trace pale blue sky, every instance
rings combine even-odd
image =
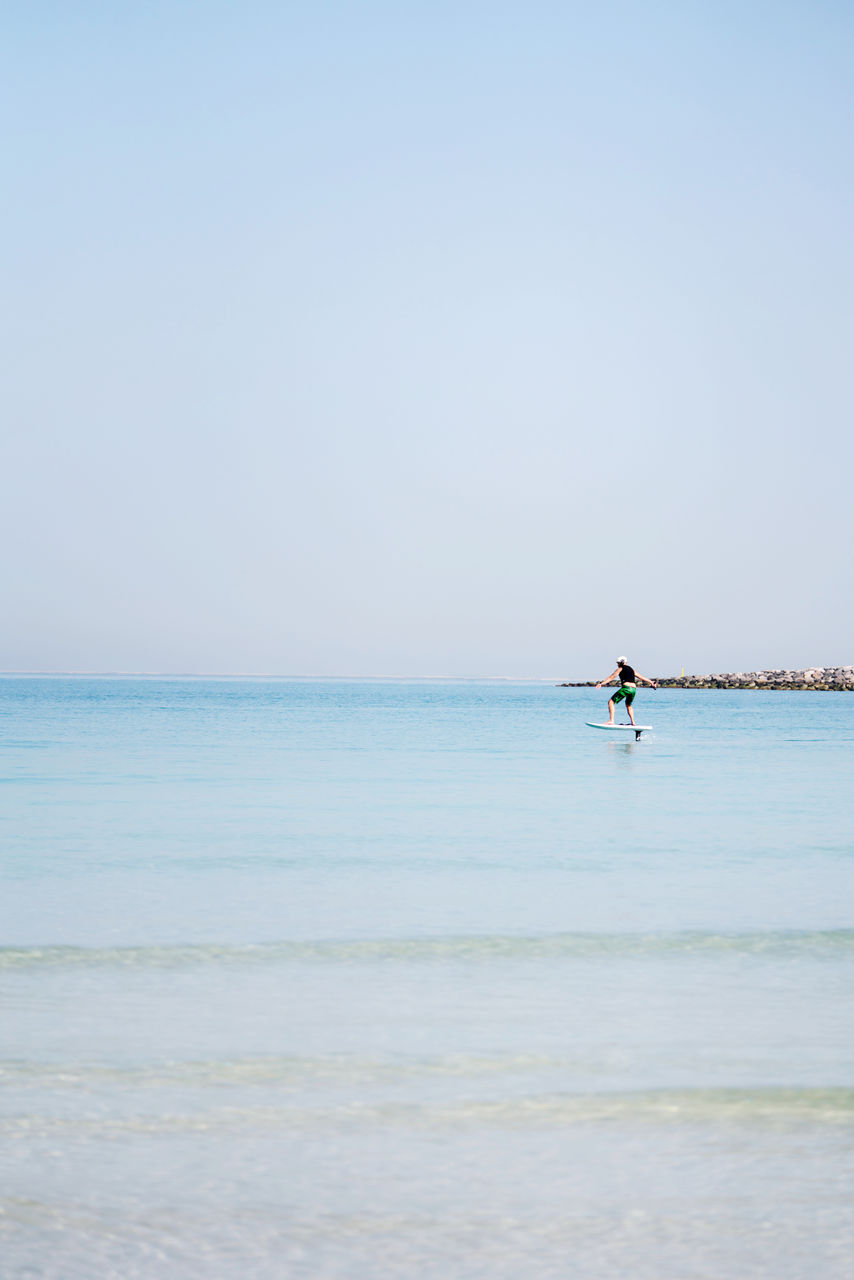
[[[624,651],[647,673],[854,661],[854,606],[850,581],[854,295],[852,114],[854,9],[840,3],[403,3],[31,3],[4,6],[0,76],[5,121],[4,419],[2,451],[3,627],[0,669],[601,676]]]

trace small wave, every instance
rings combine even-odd
[[[531,1054],[510,1054],[490,1057],[472,1054],[452,1054],[428,1058],[382,1058],[343,1054],[318,1056],[276,1055],[218,1060],[165,1061],[125,1066],[87,1062],[41,1063],[13,1060],[0,1061],[0,1085],[17,1088],[90,1089],[113,1085],[126,1088],[156,1088],[188,1085],[196,1087],[231,1085],[303,1085],[325,1082],[350,1086],[423,1077],[478,1077],[516,1074],[540,1070],[577,1068],[579,1063],[563,1057]]]
[[[0,970],[43,968],[170,968],[205,965],[259,964],[296,962],[449,961],[486,961],[496,959],[578,959],[598,957],[728,954],[762,955],[767,954],[854,953],[854,930],[842,930],[721,933],[703,931],[647,934],[611,933],[565,933],[539,936],[487,935],[389,939],[284,941],[242,945],[217,944],[87,947],[61,945],[0,948]]]
[[[686,1124],[787,1125],[795,1123],[854,1126],[854,1088],[770,1088],[766,1089],[693,1089],[611,1093],[563,1094],[492,1100],[467,1100],[456,1103],[385,1102],[349,1102],[334,1106],[225,1106],[188,1113],[135,1114],[111,1117],[22,1115],[0,1119],[0,1134],[7,1140],[36,1138],[59,1133],[108,1138],[125,1134],[152,1134],[278,1128],[287,1129],[362,1127],[458,1128],[462,1125],[497,1127],[549,1127],[618,1121],[675,1125]]]

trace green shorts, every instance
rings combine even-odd
[[[619,703],[625,698],[628,707],[631,705],[634,699],[637,689],[635,685],[622,685],[617,691],[613,698],[615,703]]]

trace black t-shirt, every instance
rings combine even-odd
[[[629,664],[624,664],[619,667],[619,673],[621,685],[636,683],[636,674],[633,668]]]

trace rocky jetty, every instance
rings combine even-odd
[[[854,666],[816,667],[804,669],[770,669],[753,672],[742,672],[655,678],[661,688],[706,689],[808,690],[823,691],[854,691]],[[557,687],[594,687],[596,682],[563,682]]]

